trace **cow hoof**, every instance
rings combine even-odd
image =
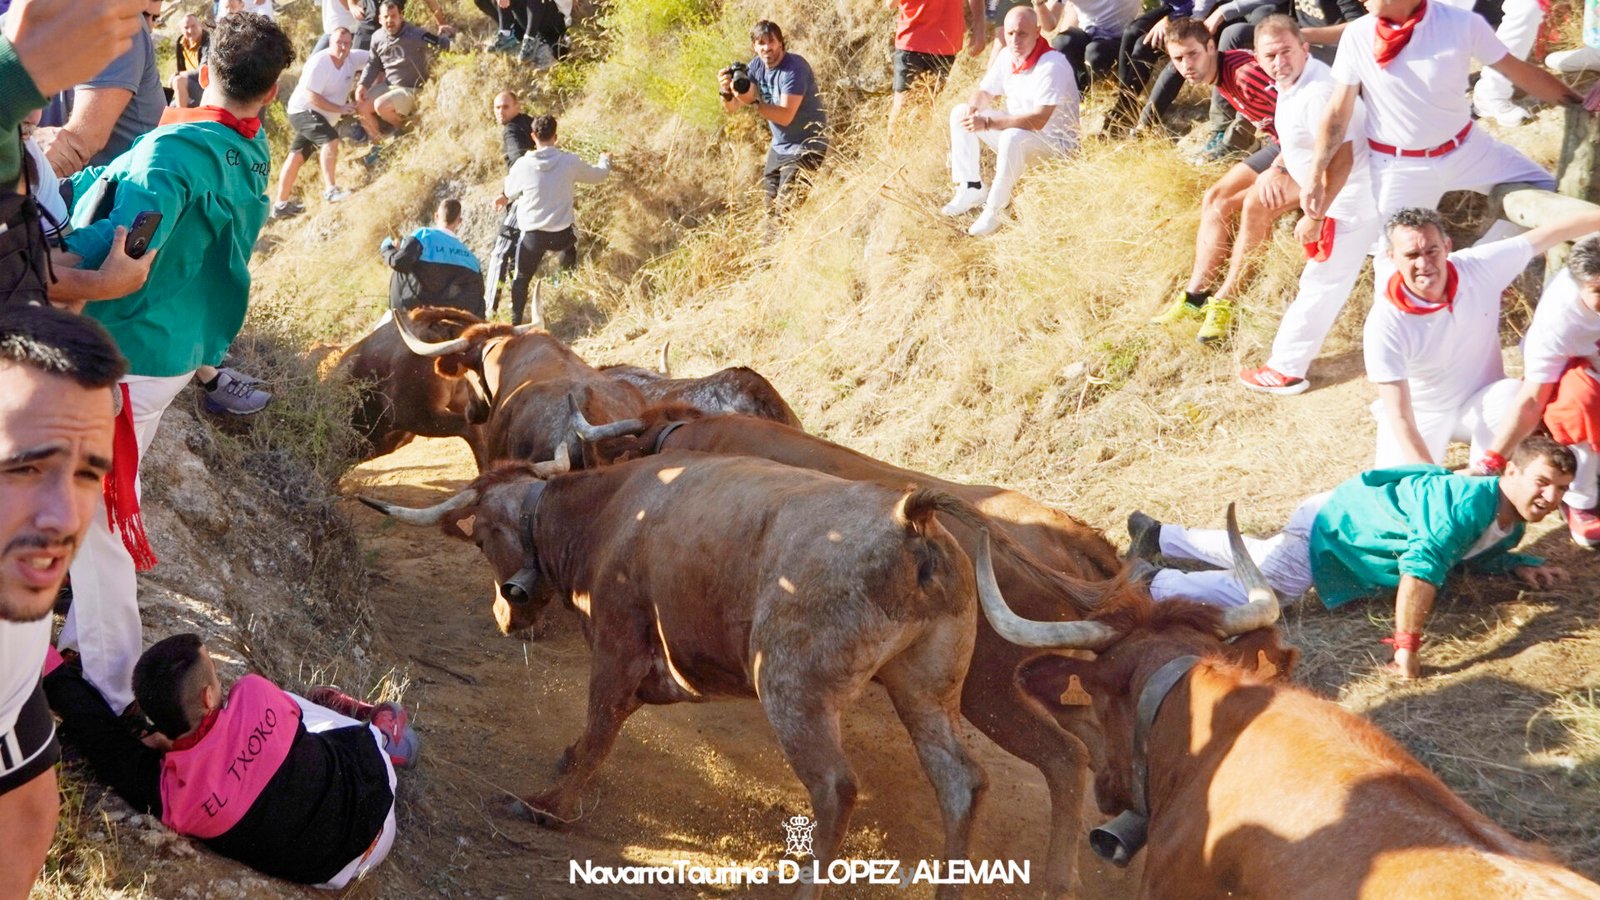
[[[557,762],[556,766],[558,773],[563,774],[567,773],[571,768],[575,760],[575,745],[569,745],[564,751],[562,755]]]

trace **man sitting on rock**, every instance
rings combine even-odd
[[[390,282],[390,304],[393,309],[409,309],[424,305],[462,309],[480,318],[484,316],[484,281],[480,263],[471,251],[456,235],[461,223],[461,202],[454,198],[448,198],[440,202],[435,212],[433,226],[420,228],[397,244],[389,238],[384,239],[379,250],[386,264],[393,270]]]
[[[1290,603],[1314,585],[1328,609],[1390,589],[1397,589],[1394,672],[1406,678],[1418,678],[1423,627],[1449,572],[1460,563],[1479,573],[1513,575],[1532,588],[1545,588],[1567,575],[1533,556],[1511,552],[1520,540],[1527,523],[1535,523],[1556,510],[1574,475],[1573,453],[1544,436],[1531,436],[1519,446],[1501,477],[1470,477],[1428,464],[1368,471],[1301,503],[1281,533],[1269,539],[1245,539],[1248,552],[1279,597]],[[1137,511],[1128,520],[1132,556],[1202,561],[1223,569],[1198,571],[1158,569],[1149,583],[1155,600],[1182,598],[1223,606],[1246,604],[1246,590],[1232,572],[1233,560],[1227,532],[1163,524]]]
[[[311,700],[285,692],[260,675],[244,675],[225,695],[211,656],[198,634],[178,634],[158,642],[140,657],[134,672],[134,694],[160,735],[143,741],[133,736],[83,677],[75,661],[56,665],[44,679],[45,692],[61,721],[61,740],[85,756],[97,776],[139,811],[154,815],[175,832],[200,839],[211,849],[277,878],[340,890],[384,861],[395,837],[394,768],[414,766],[419,742],[404,710],[393,702],[371,707],[329,688],[314,689]]]
[[[444,25],[437,35],[405,21],[403,0],[382,0],[380,16],[382,28],[372,38],[370,55],[355,93],[357,108],[364,129],[372,141],[372,148],[362,161],[369,166],[376,164],[381,154],[382,125],[397,129],[415,113],[420,89],[429,77],[431,66],[429,47],[447,49],[455,30]]]

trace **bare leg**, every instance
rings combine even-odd
[[[369,139],[375,145],[381,142],[382,135],[374,103],[370,96],[364,96],[357,102],[357,112],[363,127]]]
[[[1246,194],[1254,182],[1255,174],[1249,167],[1241,163],[1235,165],[1215,184],[1205,192],[1200,211],[1200,224],[1196,239],[1195,260],[1186,290],[1197,293],[1205,290],[1217,271],[1228,257],[1234,230],[1234,218],[1240,211]]]
[[[54,835],[59,812],[56,772],[52,767],[20,787],[0,796],[0,900],[26,900],[43,865]]]
[[[1257,190],[1253,186],[1246,192],[1240,213],[1240,224],[1234,239],[1227,270],[1215,293],[1221,297],[1232,297],[1248,272],[1252,254],[1266,239],[1274,222],[1285,213],[1297,206],[1299,201],[1298,190],[1294,191],[1285,204],[1276,208],[1270,208],[1264,205]]]
[[[336,186],[336,173],[340,144],[340,140],[332,140],[325,144],[319,151],[319,155],[325,190],[330,190]]]
[[[275,202],[281,203],[286,202],[290,199],[299,172],[305,161],[305,156],[299,153],[290,153],[285,160],[281,169]]]

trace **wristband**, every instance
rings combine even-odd
[[[1499,475],[1504,473],[1507,463],[1506,458],[1494,450],[1487,450],[1482,453],[1477,466],[1490,475]]]

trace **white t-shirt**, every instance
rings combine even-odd
[[[1142,4],[1137,0],[1069,0],[1079,13],[1079,28],[1095,37],[1116,35],[1120,35],[1142,10]]]
[[[1326,64],[1312,57],[1298,80],[1290,88],[1279,85],[1274,120],[1280,147],[1280,160],[1298,185],[1307,185],[1316,155],[1316,138],[1321,119],[1336,85]],[[1358,97],[1346,136],[1351,145],[1353,156],[1351,171],[1343,186],[1328,208],[1328,214],[1340,222],[1356,222],[1376,215],[1368,167],[1369,149],[1366,142],[1366,106]]]
[[[1070,64],[1062,54],[1052,49],[1045,52],[1029,71],[1021,73],[1013,72],[1014,55],[1007,46],[1002,45],[995,50],[978,88],[991,95],[1005,97],[1005,110],[1012,115],[1034,112],[1045,106],[1054,106],[1054,111],[1040,133],[1045,140],[1061,151],[1069,151],[1077,147],[1079,138],[1079,96],[1075,78]]]
[[[322,34],[331,34],[338,28],[342,27],[354,33],[358,24],[355,17],[340,0],[321,0],[322,20]]]
[[[1600,369],[1600,315],[1582,304],[1578,283],[1569,270],[1565,268],[1544,289],[1537,305],[1533,319],[1523,341],[1524,380],[1534,383],[1547,384],[1558,382],[1572,359],[1583,358],[1591,368]]]
[[[287,112],[315,111],[332,124],[334,120],[312,106],[310,93],[314,92],[337,104],[347,103],[354,85],[370,56],[369,51],[352,49],[342,67],[336,66],[332,58],[333,50],[328,48],[314,54],[307,60],[295,89],[286,105]]]
[[[1521,236],[1451,253],[1448,260],[1456,267],[1459,282],[1452,309],[1422,315],[1403,312],[1387,299],[1386,288],[1394,267],[1388,263],[1376,269],[1377,295],[1364,328],[1364,355],[1368,378],[1375,383],[1407,381],[1413,409],[1459,410],[1478,390],[1505,377],[1498,335],[1502,293],[1532,260],[1533,246]],[[1412,297],[1420,305],[1429,305]]]
[[[1342,85],[1360,86],[1368,108],[1368,132],[1372,140],[1405,149],[1429,149],[1449,141],[1471,121],[1471,111],[1467,88],[1473,58],[1485,66],[1499,62],[1509,52],[1485,20],[1477,14],[1432,1],[1407,45],[1386,67],[1380,68],[1375,56],[1376,18],[1370,13],[1350,23],[1343,31],[1332,69],[1333,78]]]
[[[270,19],[274,19],[274,5],[273,0],[245,0],[242,11],[262,15]],[[221,18],[225,12],[225,3],[221,0],[214,3],[214,18]]]
[[[51,617],[47,616],[37,621],[23,623],[0,620],[0,735],[9,733],[15,725],[20,710],[39,682],[51,633]]]

